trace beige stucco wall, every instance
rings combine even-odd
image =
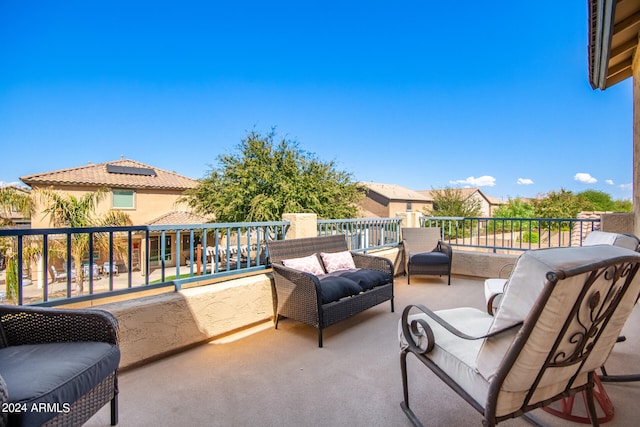
[[[623,234],[628,233],[634,233],[634,212],[626,213],[604,213],[600,215],[601,223],[601,230],[603,231]]]
[[[257,275],[189,289],[125,301],[106,304],[99,307],[113,313],[118,320],[120,329],[119,336],[122,355],[121,368],[127,368],[210,340],[215,337],[261,322],[267,321],[273,317],[270,276],[266,274]]]
[[[120,209],[129,215],[134,225],[144,225],[168,212],[179,210],[187,210],[187,206],[183,204],[178,204],[177,201],[182,193],[177,191],[163,190],[135,189],[135,209]],[[49,218],[44,216],[42,212],[46,207],[42,202],[38,202],[36,210],[32,216],[31,224],[33,228],[46,228],[50,227]],[[78,198],[82,197],[84,194],[97,191],[98,187],[73,186],[57,187],[56,190],[60,191]],[[96,214],[101,215],[109,211],[112,205],[112,193],[108,192],[102,202],[99,203],[96,209]]]
[[[125,369],[210,341],[215,338],[259,324],[269,326],[273,319],[272,276],[268,270],[265,273],[182,290],[95,306],[113,313],[118,320],[120,328],[119,336],[122,354],[121,369]],[[515,261],[515,256],[486,253],[454,251],[452,270],[454,274],[484,277],[497,277],[503,265]],[[394,263],[396,275],[403,274],[402,252],[397,248],[369,252],[373,255],[385,257]]]
[[[388,206],[383,205],[367,197],[363,197],[360,202],[360,206],[364,209],[379,217],[387,217],[388,210]]]
[[[487,200],[478,193],[476,191],[471,197],[479,202],[480,206],[481,213],[480,216],[485,217],[490,217],[491,215],[491,206]]]
[[[388,217],[397,217],[399,212],[407,212],[407,205],[406,201],[397,201],[395,202],[391,202],[389,208]],[[431,209],[431,204],[426,202],[425,203],[413,201],[412,204],[412,208],[411,212],[417,212],[422,213],[426,208]]]
[[[290,223],[286,236],[287,239],[310,237],[314,237],[318,235],[317,214],[307,213],[284,213],[281,219]]]
[[[387,205],[383,205],[368,197],[364,197],[360,202],[361,207],[379,217],[386,218],[392,218],[398,216],[398,213],[407,211],[407,201],[389,201]],[[426,202],[425,203],[412,201],[412,212],[422,212],[426,208],[431,208],[431,204]]]

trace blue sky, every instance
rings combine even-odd
[[[231,153],[250,130],[266,133],[274,126],[278,136],[297,141],[302,148],[352,174],[355,180],[397,184],[416,190],[456,186],[473,186],[494,197],[530,197],[563,188],[577,192],[589,189],[605,191],[617,199],[630,199],[632,175],[632,89],[630,79],[602,92],[592,90],[588,82],[587,51],[587,7],[585,1],[493,2],[359,1],[184,1],[180,2],[94,1],[37,1],[0,0],[0,183],[18,182],[20,176],[118,159],[124,157],[195,178],[203,178],[221,155]]]

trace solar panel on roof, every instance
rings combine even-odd
[[[106,164],[108,173],[122,174],[135,175],[152,176],[156,176],[155,170],[151,168],[146,168],[123,166],[119,166],[110,164]]]

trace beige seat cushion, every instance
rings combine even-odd
[[[599,231],[596,230],[589,233],[585,238],[583,242],[583,246],[589,246],[601,244],[604,244],[622,247],[628,249],[635,251],[638,245],[638,241],[635,237],[623,234]]]
[[[476,359],[482,345],[483,339],[469,340],[460,338],[449,332],[435,321],[423,313],[418,313],[409,316],[409,321],[419,318],[425,319],[434,332],[435,346],[426,356],[432,360],[457,383],[461,385],[478,403],[484,406],[489,383],[478,372],[476,368]],[[473,336],[482,336],[486,334],[494,318],[479,309],[465,307],[445,310],[435,311],[437,315],[463,333]],[[407,344],[400,321],[398,327],[399,340],[401,348],[406,348]],[[425,349],[427,345],[423,337],[413,336],[420,348]]]
[[[525,252],[519,259],[511,275],[499,309],[488,332],[497,331],[526,319],[547,282],[547,273],[588,266],[607,259],[639,254],[623,248],[607,245],[598,245],[569,248],[553,248]],[[503,383],[498,404],[498,415],[516,410],[529,390],[549,354],[549,350],[582,290],[590,271],[558,281],[529,338]],[[516,332],[511,332],[484,341],[476,362],[478,370],[487,381],[491,381],[513,341]],[[559,368],[553,368],[546,372],[539,385],[532,402],[549,398],[564,388],[568,379],[575,375],[578,365]],[[621,328],[633,305],[633,301],[638,292],[637,287],[631,301],[627,298],[616,312],[605,333],[598,343],[598,349],[613,345]],[[573,386],[586,382],[586,372],[602,366],[609,352],[597,352],[595,348]],[[601,274],[591,287],[590,292],[602,289],[603,295],[608,285]],[[576,323],[569,327],[579,334],[582,326]]]

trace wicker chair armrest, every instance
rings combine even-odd
[[[8,392],[7,385],[1,375],[0,377],[0,404],[4,404],[4,403],[8,402]],[[5,411],[1,411],[0,414],[0,426],[5,426],[7,425],[8,413]]]
[[[97,309],[67,309],[42,307],[12,306],[0,305],[0,320],[5,338],[8,345],[36,344],[42,343],[65,342],[94,341],[118,344],[118,322],[114,315],[106,311]]]
[[[438,244],[437,250],[446,254],[451,260],[452,252],[452,248],[450,244],[446,242],[442,241],[439,241]]]
[[[393,263],[389,260],[385,258],[369,255],[358,253],[352,253],[353,260],[357,268],[376,270],[382,271],[389,274],[393,276]]]

